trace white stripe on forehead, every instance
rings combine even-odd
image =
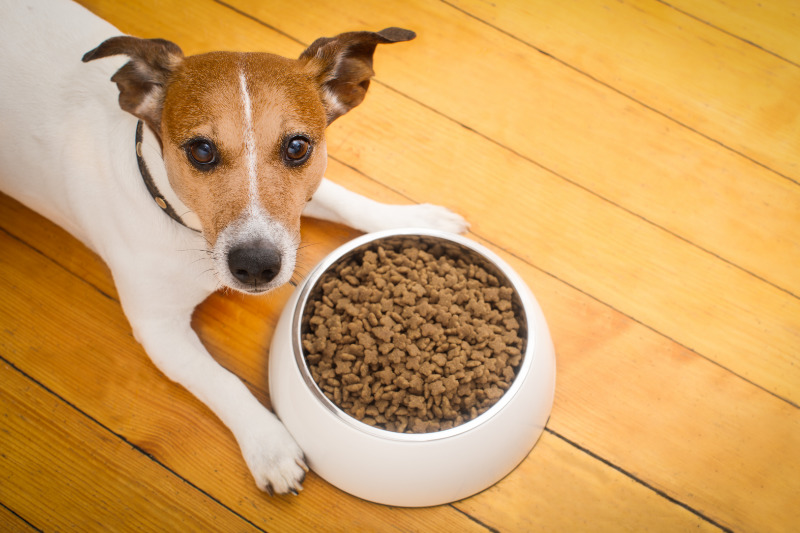
[[[240,89],[244,113],[244,128],[245,152],[249,181],[249,195],[251,208],[258,205],[257,163],[256,145],[252,114],[252,105],[247,86],[244,70],[242,69],[239,74],[240,85]]]

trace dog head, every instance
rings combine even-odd
[[[327,159],[324,130],[331,122],[362,102],[373,74],[372,57],[377,44],[400,42],[414,38],[414,33],[394,27],[378,32],[350,32],[331,38],[319,38],[295,60],[265,53],[216,52],[184,57],[179,47],[169,41],[122,36],[109,39],[83,57],[84,62],[122,53],[131,59],[111,79],[118,85],[120,107],[145,122],[159,139],[170,184],[182,202],[198,216],[212,256],[217,277],[226,286],[248,293],[261,293],[288,282],[293,274],[299,240],[300,214],[323,178]]]

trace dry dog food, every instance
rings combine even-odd
[[[378,246],[339,264],[320,278],[315,298],[306,305],[302,341],[308,366],[315,381],[327,397],[352,417],[374,426],[397,432],[421,433],[449,429],[474,418],[491,407],[509,387],[521,362],[524,343],[512,301],[513,289],[478,266],[447,256],[440,245],[408,240],[391,250]]]

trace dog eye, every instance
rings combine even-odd
[[[306,137],[299,135],[294,135],[296,136],[289,137],[285,143],[283,153],[285,162],[291,166],[299,165],[305,162],[310,156],[312,150],[310,141]]]
[[[189,142],[185,148],[188,159],[194,166],[201,170],[209,170],[217,161],[217,153],[216,148],[212,142],[202,139],[198,139]]]

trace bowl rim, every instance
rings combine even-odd
[[[408,227],[401,229],[387,230],[365,234],[342,245],[334,250],[315,266],[300,286],[291,322],[291,342],[295,363],[303,381],[317,402],[328,412],[358,432],[384,440],[407,442],[429,442],[457,437],[483,426],[502,411],[514,398],[525,382],[533,365],[537,342],[534,314],[530,309],[536,303],[529,288],[518,274],[499,256],[481,244],[460,235],[433,229]],[[311,292],[326,271],[349,253],[361,247],[388,238],[396,237],[424,237],[444,240],[466,248],[482,256],[496,267],[512,286],[522,305],[526,330],[526,343],[521,364],[512,383],[496,403],[483,413],[468,421],[449,429],[423,433],[402,433],[375,427],[360,421],[347,413],[326,396],[314,380],[305,361],[302,345],[302,318]]]

